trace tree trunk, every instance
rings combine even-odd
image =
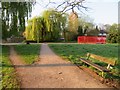
[[[63,33],[64,37],[64,41],[66,42],[66,31],[64,29]]]
[[[44,39],[44,30],[42,28],[42,35],[41,33],[42,37],[41,35],[42,41],[43,43]]]

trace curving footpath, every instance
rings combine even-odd
[[[21,88],[110,88],[103,84],[102,84],[98,81],[92,77],[90,76],[82,70],[80,69],[76,66],[72,64],[68,61],[63,60],[63,59],[58,56],[49,48],[47,44],[42,44],[41,46],[40,57],[40,61],[39,61],[32,65],[27,65],[23,63],[21,59],[17,54],[12,46],[11,45],[10,54],[10,58],[12,62],[16,69],[18,77],[19,77],[21,84]]]

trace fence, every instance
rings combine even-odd
[[[91,44],[89,43],[93,44],[97,44],[97,43],[101,44],[105,44],[106,42],[106,37],[104,36],[79,36],[78,39],[78,43],[86,43]]]
[[[7,38],[7,42],[10,43],[19,43],[25,40],[24,37],[10,37],[12,38]]]

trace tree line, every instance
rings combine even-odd
[[[118,24],[109,25],[109,24],[104,25],[104,30],[99,27],[94,25],[92,22],[88,22],[88,21],[81,17],[78,17],[78,14],[75,12],[70,13],[69,15],[65,13],[64,14],[60,14],[62,13],[53,9],[49,9],[49,10],[44,11],[42,15],[40,16],[35,17],[29,20],[28,21],[28,25],[27,25],[25,30],[24,35],[26,38],[26,40],[31,41],[43,42],[44,41],[61,41],[59,40],[64,39],[64,41],[76,41],[78,36],[82,36],[86,35],[91,36],[98,36],[101,32],[103,35],[102,31],[105,31],[103,32],[107,33],[107,41],[110,43],[118,43],[118,35],[119,37],[118,28]]]
[[[67,13],[64,13],[64,14],[60,12],[53,9],[49,9],[49,10],[44,11],[42,15],[43,16],[38,16],[33,18],[29,20],[28,21],[28,25],[27,25],[25,30],[24,35],[26,38],[26,40],[31,41],[43,42],[44,41],[61,41],[59,40],[64,39],[64,41],[72,41],[76,40],[78,35],[80,35],[81,32],[79,32],[79,25],[82,19],[80,20],[78,17],[77,13],[76,12],[72,12],[69,16]],[[84,25],[86,25],[85,29],[86,27],[86,30],[88,25],[90,25],[89,26],[93,24],[90,23],[88,24],[88,22],[84,21]]]
[[[35,3],[36,2],[1,2],[2,16],[1,18],[2,22],[2,39],[6,39],[12,36],[12,35],[17,36],[21,36],[25,29],[25,22],[29,17],[30,15],[31,17],[32,8]]]
[[[76,41],[78,36],[88,35],[91,36],[98,36],[98,35],[102,29],[97,26],[96,26],[91,22],[89,22],[83,18],[78,16],[78,14],[74,11],[76,7],[76,6],[73,5],[78,5],[77,8],[83,8],[87,9],[87,7],[85,7],[82,5],[81,5],[84,0],[80,3],[79,1],[75,0],[75,2],[69,2],[69,0],[67,1],[65,1],[59,5],[58,5],[57,9],[51,9],[44,11],[42,15],[40,16],[35,17],[31,19],[28,18],[31,16],[32,9],[36,2],[3,2],[1,3],[2,9],[2,18],[1,16],[2,22],[2,39],[6,39],[12,36],[13,35],[17,37],[23,36],[23,33],[26,40],[41,42],[46,41],[59,41],[62,39],[64,39],[64,41]],[[120,35],[118,31],[118,24],[108,25],[107,23],[105,26],[104,24],[105,30],[103,31],[107,32],[107,41],[110,43],[118,43],[119,41],[119,37]],[[64,7],[63,12],[56,10],[60,7],[67,4],[69,6],[67,7]],[[69,15],[66,13],[65,12],[69,10],[72,10],[72,11]],[[27,19],[28,20],[28,24],[26,27],[25,23]],[[72,7],[69,9],[68,7]],[[53,2],[48,2],[51,3]]]
[[[46,41],[55,41],[59,39],[60,35],[61,32],[65,30],[66,17],[65,13],[64,15],[61,15],[61,13],[54,10],[48,10],[44,11],[44,12],[42,16],[35,17],[29,20],[28,21],[28,25],[27,25],[25,30],[24,35],[26,38],[26,40],[31,41],[38,41],[36,42],[43,41],[41,42]]]

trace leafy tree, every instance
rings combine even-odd
[[[108,33],[109,33],[111,25],[107,24],[105,24],[104,27],[105,27],[105,31]]]
[[[63,16],[62,14],[61,23],[61,28],[63,35],[65,43],[67,40],[67,30],[68,32],[67,27],[67,15],[65,13]]]
[[[43,16],[39,17],[35,17],[30,20],[28,20],[28,26],[26,27],[25,34],[26,40],[31,41],[31,40],[34,41],[38,41],[36,42],[43,41],[41,42],[46,41],[51,41],[58,40],[61,36],[60,37],[60,32],[64,32],[66,24],[65,21],[66,23],[66,17],[62,14],[56,11],[51,9],[52,10],[47,10],[43,12]]]
[[[84,36],[83,28],[84,27],[80,26],[78,28],[78,36]]]
[[[30,15],[31,15],[32,7],[35,3],[36,2],[1,2],[2,6],[2,23],[3,21],[2,25],[3,29],[2,27],[2,38],[5,39],[8,37],[13,36],[11,35],[17,36],[24,31],[25,27],[25,19],[27,16],[27,20]]]
[[[58,40],[60,37],[60,32],[65,32],[66,17],[65,14],[61,14],[61,13],[52,9],[50,10],[44,11],[43,16],[44,20],[46,24],[47,31],[49,35],[47,36],[51,36],[48,38],[51,40]]]
[[[77,36],[78,31],[77,33],[78,30],[78,26],[79,24],[78,20],[78,16],[76,12],[72,13],[74,12],[72,12],[69,17],[69,20],[68,29],[70,33],[68,34],[72,37],[71,38],[70,40],[74,40]]]
[[[28,40],[31,40],[32,32],[31,33],[32,27],[32,20],[28,20],[28,25],[25,30],[24,35],[23,33],[24,37]]]
[[[38,17],[38,23],[37,23],[39,30],[38,28],[39,32],[38,34],[40,41],[42,41],[43,42],[46,35],[47,29],[45,28],[47,28],[45,24],[44,19],[43,17]]]
[[[100,33],[97,29],[93,29],[88,32],[87,33],[88,36],[98,36],[99,32]]]
[[[111,24],[110,31],[110,32],[114,32],[118,30],[118,24],[113,24],[112,26]]]
[[[120,34],[118,31],[118,24],[113,24],[110,28],[110,29],[107,40],[108,40],[109,43],[118,43],[119,42],[119,38]]]
[[[84,35],[88,33],[86,32],[90,32],[89,31],[94,29],[94,26],[92,22],[90,22],[91,20],[88,16],[84,17],[86,16],[83,17],[82,15],[79,19],[79,26],[81,27],[78,27],[82,29],[82,31],[80,35]],[[79,30],[78,33],[80,33]]]
[[[84,35],[87,34],[89,27],[87,26],[85,26],[84,31]]]
[[[35,17],[29,20],[28,21],[28,25],[27,25],[24,33],[26,34],[24,35],[26,38],[26,40],[31,41],[35,41],[39,42],[40,40],[43,41],[44,39],[44,32],[45,34],[44,30],[45,28],[44,23],[44,19],[41,17]]]

